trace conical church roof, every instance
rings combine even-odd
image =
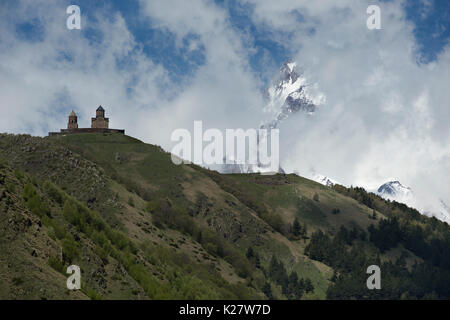
[[[76,114],[73,109],[69,116],[75,116],[76,118]]]
[[[101,104],[97,109],[96,111],[106,111],[102,108]]]

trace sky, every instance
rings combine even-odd
[[[327,99],[314,115],[297,114],[280,125],[280,163],[284,170],[307,176],[313,171],[326,175],[346,185],[358,185],[372,189],[391,179],[399,180],[420,195],[424,206],[440,197],[450,204],[450,125],[450,47],[450,2],[443,0],[388,1],[342,0],[234,0],[131,0],[127,1],[1,0],[0,8],[0,132],[25,133],[42,136],[66,126],[68,113],[73,109],[78,113],[80,127],[87,127],[98,105],[102,105],[110,119],[110,127],[126,129],[127,134],[171,150],[170,134],[177,128],[193,129],[194,120],[202,120],[206,128],[257,128],[265,118],[262,93],[287,59],[296,61],[308,79]],[[381,8],[381,30],[368,30],[366,9],[373,3]],[[68,30],[66,7],[73,4],[81,8],[81,30]]]

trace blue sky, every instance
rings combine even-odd
[[[91,19],[96,19],[96,15],[99,11],[111,15],[115,12],[121,13],[129,29],[146,54],[154,61],[161,64],[170,71],[174,81],[185,75],[189,75],[205,62],[204,50],[201,46],[196,50],[192,51],[188,50],[188,40],[197,36],[194,34],[188,35],[181,45],[176,43],[176,36],[171,32],[150,24],[139,17],[139,11],[142,7],[138,0],[100,0],[96,1],[86,0],[65,1],[67,5],[76,4],[82,8],[82,14],[87,16]],[[297,48],[292,48],[289,39],[292,32],[279,30],[274,31],[264,24],[255,24],[251,18],[254,5],[227,0],[215,0],[215,3],[226,10],[231,24],[238,32],[245,33],[253,49],[250,54],[249,61],[254,72],[259,74],[265,82],[270,80],[265,72],[268,66],[273,73],[281,64],[295,54]],[[418,46],[417,59],[418,63],[428,63],[436,60],[437,56],[449,42],[450,36],[450,2],[446,0],[429,0],[423,1],[409,0],[405,2],[406,18],[414,24],[414,35]],[[34,19],[30,21],[17,23],[17,34],[31,41],[39,41],[42,27],[38,19]],[[88,26],[82,30],[84,36],[95,41],[100,35],[95,29]],[[300,22],[302,18],[301,12],[295,12]],[[270,65],[266,64],[269,57]]]
[[[450,80],[450,2],[445,0],[386,1],[354,0],[128,0],[97,1],[87,0],[2,0],[0,4],[0,132],[27,133],[43,136],[64,126],[71,109],[76,109],[81,126],[89,126],[89,120],[98,105],[104,105],[113,127],[126,129],[128,134],[171,150],[171,132],[178,128],[192,129],[194,120],[202,120],[208,128],[255,128],[272,116],[266,112],[261,90],[267,87],[284,61],[292,58],[303,71],[307,84],[327,99],[314,116],[296,115],[280,127],[282,167],[289,172],[295,170],[306,176],[312,169],[343,183],[366,186],[379,185],[391,176],[418,191],[450,194],[450,187],[446,178],[450,172],[450,116],[448,84]],[[71,3],[81,7],[82,30],[66,29],[66,9]],[[366,24],[368,4],[380,5],[382,30],[368,30]]]
[[[419,61],[422,63],[428,63],[435,60],[437,56],[449,42],[450,36],[450,2],[445,0],[415,1],[409,0],[406,4],[406,10],[408,19],[414,23],[414,32],[415,38],[420,48],[419,50],[420,56]]]
[[[76,1],[65,1],[67,5],[76,4],[82,8],[82,15],[95,20],[99,11],[109,16],[119,12],[125,20],[128,28],[144,51],[154,62],[162,64],[171,74],[173,81],[178,81],[184,76],[191,74],[200,66],[205,63],[204,50],[202,46],[193,51],[188,50],[188,44],[190,39],[198,36],[194,34],[190,34],[182,41],[181,45],[176,43],[176,36],[171,32],[150,24],[138,16],[141,5],[138,0],[101,0],[97,1],[83,0]],[[254,72],[260,75],[265,82],[270,80],[267,75],[272,72],[295,53],[296,48],[292,48],[289,39],[292,32],[279,30],[275,31],[263,24],[255,24],[250,17],[253,11],[253,5],[236,1],[224,0],[216,0],[215,3],[227,11],[230,23],[238,32],[243,33],[248,37],[248,43],[253,47],[249,57],[249,62]],[[425,1],[409,0],[405,2],[406,18],[414,24],[414,35],[418,46],[417,53],[417,62],[426,64],[436,60],[437,56],[449,42],[450,36],[450,2],[445,0],[429,0]],[[42,24],[38,18],[26,21],[16,21],[17,36],[30,41],[42,41]],[[94,41],[101,41],[101,34],[95,28],[88,26],[82,30],[83,36]],[[302,18],[301,12],[296,12],[299,22]],[[270,64],[266,65],[269,59]],[[310,32],[314,32],[313,27]]]

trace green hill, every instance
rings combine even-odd
[[[428,218],[401,204],[388,202],[359,188],[327,187],[295,175],[224,175],[193,165],[173,165],[169,154],[160,148],[121,134],[78,134],[42,138],[25,135],[2,134],[0,141],[0,299],[319,299],[377,299],[450,298],[450,229],[447,224]],[[80,266],[82,273],[82,291],[67,291],[65,269],[72,264]],[[382,272],[382,289],[373,291],[366,288],[366,268],[372,264],[380,265]]]

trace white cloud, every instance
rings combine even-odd
[[[443,52],[437,61],[427,65],[417,65],[415,52],[417,47],[413,34],[413,25],[406,19],[402,1],[380,3],[382,19],[382,30],[369,31],[366,27],[368,1],[329,1],[327,6],[323,1],[284,1],[279,2],[251,1],[255,7],[253,18],[256,23],[270,23],[273,28],[297,30],[291,41],[298,49],[296,59],[305,70],[307,78],[318,83],[328,101],[314,117],[306,118],[300,114],[283,125],[281,135],[287,140],[282,165],[288,170],[299,170],[301,174],[307,175],[311,169],[346,183],[374,187],[386,181],[387,177],[393,176],[420,193],[424,198],[439,197],[449,200],[450,185],[444,178],[449,172],[446,162],[450,155],[450,129],[448,125],[450,93],[447,88],[450,78],[449,48]],[[304,21],[295,23],[285,19],[294,9],[303,14]],[[316,30],[309,35],[305,30],[312,27]]]
[[[99,11],[96,19],[91,20],[82,12],[82,28],[91,28],[101,35],[100,40],[85,39],[79,31],[65,29],[66,10],[59,1],[49,1],[20,1],[13,7],[2,7],[0,14],[0,81],[0,131],[25,132],[41,135],[64,126],[72,106],[80,113],[82,125],[87,126],[98,104],[105,106],[113,127],[125,128],[129,134],[170,149],[170,132],[181,127],[191,129],[194,120],[202,120],[206,127],[229,128],[248,128],[258,126],[263,118],[260,80],[249,67],[249,55],[255,50],[248,34],[232,28],[226,8],[205,0],[187,1],[141,1],[139,22],[175,34],[179,47],[188,36],[188,50],[204,50],[205,64],[175,85],[168,71],[145,55],[120,15]],[[406,20],[402,1],[381,2],[382,30],[369,31],[366,27],[368,1],[350,0],[289,0],[271,1],[241,0],[254,8],[251,18],[256,25],[268,30],[268,36],[284,36],[274,40],[287,46],[311,83],[317,83],[320,90],[325,94],[327,103],[312,117],[299,114],[285,121],[281,127],[282,151],[281,165],[289,171],[298,170],[306,176],[312,169],[344,183],[376,187],[392,175],[425,197],[441,197],[449,203],[450,186],[446,177],[450,172],[450,113],[449,102],[450,49],[446,49],[435,62],[425,65],[417,65],[415,53],[418,49],[413,34],[413,25]],[[15,24],[20,21],[32,21],[36,18],[43,27],[42,41],[29,42],[16,34]]]

